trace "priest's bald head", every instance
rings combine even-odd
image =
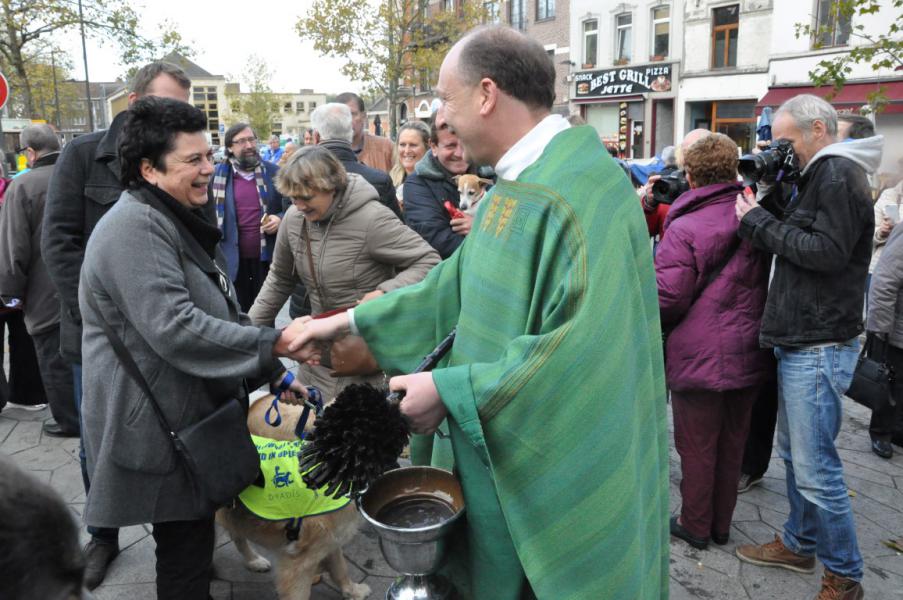
[[[457,133],[464,147],[466,160],[473,163],[495,165],[505,152],[550,113],[555,97],[555,70],[552,60],[538,42],[511,28],[502,26],[484,26],[472,30],[451,49],[443,62],[436,91],[443,103],[440,109],[450,128]]]

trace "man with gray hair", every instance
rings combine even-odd
[[[800,95],[789,100],[777,110],[772,128],[774,139],[790,141],[801,171],[787,199],[780,192],[782,186],[761,182],[758,199],[751,194],[737,196],[736,214],[740,222],[739,235],[759,249],[775,254],[775,264],[760,333],[761,345],[773,349],[778,362],[778,447],[785,464],[790,511],[782,536],[767,544],[739,546],[735,554],[745,562],[806,573],[814,572],[816,556],[826,565],[819,599],[856,600],[862,598],[863,559],[860,554],[841,460],[834,442],[842,422],[842,397],[850,383],[859,352],[865,282],[871,254],[874,219],[865,165],[848,144],[836,144],[837,113],[829,103],[813,95]],[[785,180],[795,181],[794,174],[787,173]]]
[[[3,250],[0,254],[0,297],[5,306],[18,306],[23,309],[25,326],[33,341],[44,389],[53,418],[47,425],[59,430],[61,437],[77,437],[79,433],[78,415],[73,398],[73,380],[71,370],[60,354],[60,322],[59,299],[42,258],[40,243],[45,200],[50,180],[60,153],[60,142],[52,128],[46,124],[28,126],[20,133],[20,146],[24,151],[30,170],[14,179],[6,193],[3,208],[0,212],[0,238]]]
[[[378,191],[380,202],[390,208],[402,220],[402,215],[390,177],[383,171],[368,166],[360,162],[352,149],[353,123],[351,111],[348,105],[341,103],[327,103],[316,108],[311,114],[311,126],[314,131],[314,142],[328,149],[342,164],[349,173],[355,173],[360,175]]]

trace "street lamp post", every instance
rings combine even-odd
[[[58,92],[57,76],[55,64],[55,51],[51,50],[52,73],[54,94],[55,98],[55,120],[58,133],[61,131],[61,127],[60,106]]]
[[[85,75],[86,105],[87,103],[89,131],[94,132],[94,127],[93,108],[91,103],[91,99],[89,79],[88,68],[84,22],[82,0],[78,0],[79,17],[80,21],[81,39],[83,51],[83,56]]]

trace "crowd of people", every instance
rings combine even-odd
[[[25,599],[50,581],[95,589],[119,552],[119,527],[152,525],[159,599],[208,599],[217,503],[204,493],[174,438],[237,405],[247,412],[248,391],[269,385],[288,402],[302,402],[314,385],[330,400],[350,383],[383,383],[405,394],[400,408],[412,431],[411,461],[455,470],[464,488],[468,522],[453,533],[446,572],[464,599],[667,598],[669,534],[699,549],[728,543],[736,500],[765,476],[774,438],[786,471],[789,518],[773,542],[736,548],[740,561],[808,573],[825,564],[819,599],[862,599],[863,563],[836,441],[863,331],[887,344],[889,365],[903,374],[903,236],[898,228],[903,181],[875,196],[870,180],[881,160],[882,139],[867,120],[839,114],[823,99],[805,94],[789,100],[774,113],[772,135],[792,146],[793,176],[740,182],[737,142],[720,133],[695,129],[667,153],[665,173],[681,173],[688,189],[667,203],[651,192],[658,175],[637,189],[591,128],[553,114],[555,70],[542,45],[507,27],[481,27],[457,42],[443,62],[436,91],[443,103],[428,123],[411,121],[400,126],[395,141],[369,133],[364,100],[350,92],[316,108],[302,142],[282,145],[242,122],[224,132],[225,161],[214,165],[203,112],[188,103],[191,82],[179,67],[157,61],[137,71],[126,110],[106,130],[79,137],[63,148],[49,125],[32,125],[20,135],[31,169],[8,186],[0,216],[0,289],[13,357],[6,401],[31,408],[50,406],[45,435],[81,438],[79,455],[87,498],[83,518],[91,538],[81,555],[64,539],[65,577],[13,566],[31,559],[7,555],[0,592]],[[902,376],[887,403],[874,409],[870,430],[872,451],[887,459],[903,438]],[[361,338],[378,364],[366,374],[347,375],[328,362],[324,344]],[[667,406],[670,400],[681,470],[681,507],[672,517],[669,508]],[[470,175],[494,182],[475,213],[460,211],[459,178]],[[448,358],[433,372],[405,375],[453,329],[458,332]],[[221,465],[238,464],[247,432],[245,424],[216,440]],[[290,302],[291,325],[275,329],[275,317]],[[52,498],[37,506],[59,521],[60,506]],[[300,361],[295,374],[286,370],[280,357]],[[24,476],[21,484],[46,496],[46,490]]]

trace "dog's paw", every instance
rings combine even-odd
[[[350,600],[363,600],[370,596],[371,590],[369,586],[365,584],[352,583],[349,590],[343,592],[343,598]]]
[[[251,560],[245,562],[245,565],[248,570],[255,572],[265,572],[269,571],[271,566],[269,561],[265,558],[260,556],[258,556]]]

